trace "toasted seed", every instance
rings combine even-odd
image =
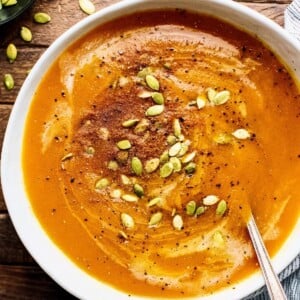
[[[195,214],[196,208],[196,202],[192,200],[193,201],[189,201],[186,205],[186,211],[187,215],[190,215],[191,216]]]
[[[124,231],[120,230],[118,234],[120,235],[118,236],[126,240],[128,239],[128,236]]]
[[[12,63],[16,60],[17,56],[17,49],[15,45],[11,43],[7,46],[6,53],[7,57],[10,63]]]
[[[135,195],[127,194],[125,194],[121,196],[121,200],[122,199],[127,202],[136,202],[138,201],[138,197]]]
[[[118,153],[117,151],[116,159],[119,164],[123,165],[127,162],[128,158],[129,155],[127,151],[119,151]]]
[[[137,76],[140,78],[146,79],[145,78],[146,76],[152,74],[153,72],[152,68],[150,67],[146,67],[144,68],[138,72]],[[149,98],[151,96],[150,94]]]
[[[206,100],[201,96],[198,96],[196,100],[196,102],[198,109],[200,109],[204,108],[206,104]]]
[[[163,216],[162,212],[158,212],[153,214],[152,215],[149,221],[148,225],[151,226],[157,225],[157,224],[162,220]]]
[[[143,170],[143,166],[141,160],[137,157],[133,157],[131,161],[131,166],[132,170],[136,175],[140,176],[142,174]]]
[[[14,87],[14,79],[12,75],[10,74],[5,74],[3,80],[5,86],[7,90],[12,90]]]
[[[213,103],[213,101],[216,95],[217,95],[217,91],[216,90],[212,88],[208,88],[207,91],[207,96],[209,101]]]
[[[191,161],[188,165],[187,164],[185,168],[184,168],[186,173],[188,174],[192,174],[195,173],[196,169],[196,164],[192,162]]]
[[[144,190],[142,186],[136,183],[135,185],[134,183],[133,189],[135,193],[138,197],[142,197],[144,194]]]
[[[121,221],[123,226],[128,229],[132,229],[134,226],[135,225],[134,220],[129,214],[125,213],[121,213]]]
[[[216,105],[221,105],[226,103],[230,98],[230,92],[226,90],[222,91],[216,94],[215,97],[214,97],[212,102]]]
[[[86,149],[86,153],[90,155],[93,155],[95,152],[95,148],[91,146],[88,146]]]
[[[216,231],[213,235],[213,240],[215,248],[216,247],[222,247],[224,243],[224,239],[222,233],[220,231]]]
[[[177,230],[181,230],[183,227],[183,220],[181,216],[177,214],[177,215],[174,216],[172,222],[173,227]]]
[[[99,180],[98,180],[95,185],[95,188],[98,190],[105,188],[109,185],[109,180],[107,178],[103,178]]]
[[[124,121],[122,124],[123,127],[128,128],[135,126],[139,121],[139,119],[131,119]]]
[[[158,158],[152,158],[154,159],[150,159],[146,161],[145,166],[145,170],[147,173],[151,173],[155,171],[158,168],[160,161]]]
[[[143,99],[150,98],[152,96],[152,92],[144,90],[142,90],[138,93],[138,97]]]
[[[72,158],[73,157],[73,153],[69,153],[65,155],[64,155],[61,160],[63,162],[67,160]]]
[[[199,206],[196,210],[195,215],[198,216],[204,213],[206,209],[204,206]]]
[[[17,0],[9,0],[5,1],[2,1],[3,6],[8,7],[8,6],[12,6],[17,4]]]
[[[114,171],[116,171],[118,168],[119,167],[117,162],[113,160],[112,160],[108,162],[108,169]]]
[[[164,110],[164,105],[155,105],[150,107],[146,110],[146,111],[145,115],[148,116],[156,116],[161,114]]]
[[[161,202],[162,202],[162,198],[160,197],[156,197],[152,199],[147,203],[148,208],[149,207],[151,207]]]
[[[190,141],[189,143],[189,141],[185,141],[181,143],[181,149],[177,155],[177,156],[181,157],[186,154],[189,148]]]
[[[43,24],[47,23],[51,21],[51,17],[47,13],[41,12],[37,12],[39,13],[35,13],[33,19],[34,17],[34,21],[38,23]]]
[[[174,135],[178,138],[181,134],[182,130],[181,129],[180,121],[178,119],[174,119],[173,124]]]
[[[173,167],[173,171],[176,172],[182,171],[181,170],[182,166],[181,165],[181,161],[176,157],[171,157],[170,159],[170,163],[172,163]]]
[[[169,156],[172,156],[170,157],[178,155],[181,149],[182,145],[180,142],[175,143],[171,148],[170,147],[168,154],[169,152]]]
[[[209,195],[203,198],[203,204],[209,206],[216,204],[219,200],[219,197],[215,195]]]
[[[113,198],[117,199],[121,197],[122,193],[120,189],[115,189],[111,191],[110,196]]]
[[[160,86],[159,83],[159,82],[153,75],[149,74],[147,75],[146,75],[145,79],[148,86],[152,89],[158,91]]]
[[[129,185],[133,182],[130,180],[130,178],[123,174],[121,174],[121,180],[124,185]]]
[[[237,129],[237,130],[232,133],[232,134],[235,138],[243,140],[247,139],[251,137],[251,134],[245,129]]]
[[[20,31],[20,35],[22,39],[26,42],[28,42],[32,41],[32,33],[30,29],[24,26],[22,26]]]
[[[216,210],[216,214],[220,216],[223,216],[227,209],[227,204],[225,200],[221,200],[218,204]]]
[[[219,134],[213,138],[214,141],[218,144],[219,144],[223,145],[228,144],[232,142],[232,136],[229,134],[225,133],[221,133]]]
[[[194,151],[192,152],[187,154],[181,158],[181,162],[184,164],[188,163],[192,161],[194,160],[192,159],[194,159],[196,155],[196,151]]]
[[[136,134],[140,134],[145,132],[148,128],[150,124],[149,120],[145,119],[141,119],[141,120],[136,126],[134,129],[134,133]]]
[[[168,162],[169,158],[168,150],[165,150],[161,155],[159,161],[160,159],[160,163],[163,164],[167,162]]]
[[[164,97],[162,93],[157,92],[153,92],[151,95],[152,98],[155,103],[160,105],[164,104]]]
[[[171,175],[173,171],[174,168],[172,163],[170,162],[168,162],[164,164],[160,169],[160,176],[163,178],[165,178]]]
[[[117,143],[117,147],[121,150],[127,150],[131,148],[131,144],[129,140],[122,140]]]
[[[95,8],[94,4],[89,0],[79,0],[79,5],[81,9],[84,13],[89,14],[89,15],[94,13],[96,9]]]
[[[174,135],[169,135],[167,138],[167,143],[172,146],[173,145],[176,143],[177,139]]]

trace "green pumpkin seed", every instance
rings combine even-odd
[[[174,156],[178,155],[181,150],[182,144],[179,142],[178,142],[172,146],[171,147],[169,150],[169,156],[173,157]]]
[[[245,129],[238,129],[232,133],[233,136],[238,139],[243,140],[247,139],[251,137],[251,134]]]
[[[134,224],[134,220],[129,214],[123,213],[121,213],[121,220],[122,224],[125,228],[130,229],[134,228],[135,222]]]
[[[181,162],[184,164],[188,163],[192,161],[194,160],[192,159],[194,159],[196,155],[196,151],[194,151],[192,152],[188,154],[187,154],[181,158]]]
[[[162,93],[157,92],[153,92],[151,95],[152,98],[155,103],[160,105],[164,104],[164,97]]]
[[[26,42],[28,42],[32,41],[32,33],[30,29],[24,26],[22,26],[20,31],[20,35],[22,39]]]
[[[225,200],[221,200],[218,204],[216,210],[216,214],[220,216],[223,216],[227,209],[227,204]]]
[[[169,135],[167,138],[167,143],[172,146],[173,145],[176,143],[177,139],[174,135]]]
[[[186,154],[189,148],[190,142],[191,141],[186,140],[188,141],[183,141],[185,142],[181,143],[181,149],[179,153],[178,154],[179,157],[181,157]]]
[[[140,78],[145,79],[146,76],[151,74],[153,73],[153,69],[150,67],[146,67],[144,68],[138,72],[137,76]],[[151,96],[150,94],[149,98]]]
[[[131,161],[131,167],[133,172],[138,176],[140,176],[142,174],[143,170],[143,166],[141,160],[137,157],[133,157]]]
[[[226,103],[230,98],[230,92],[226,90],[222,91],[216,94],[215,97],[214,97],[212,102],[216,105],[221,105]]]
[[[117,199],[121,197],[122,193],[120,189],[115,189],[111,191],[110,196],[115,199]]]
[[[197,216],[201,215],[205,212],[206,208],[203,206],[199,206],[196,210],[195,215]]]
[[[171,157],[170,159],[170,163],[172,163],[173,167],[173,171],[176,172],[182,171],[181,170],[182,166],[181,165],[181,161],[176,157]]]
[[[145,79],[148,86],[153,90],[154,90],[158,91],[160,86],[159,83],[159,82],[153,75],[149,74],[147,75],[146,75]]]
[[[168,162],[164,164],[160,169],[160,175],[162,178],[166,178],[170,176],[172,173],[174,168],[172,163],[170,162]]]
[[[123,174],[121,174],[121,180],[124,185],[129,185],[133,182],[130,180],[130,178]]]
[[[8,0],[6,1],[2,1],[3,6],[7,7],[12,6],[17,4],[17,0]]]
[[[137,184],[134,184],[133,188],[134,192],[138,197],[142,197],[144,194],[144,190],[142,186],[136,183]]]
[[[181,129],[180,121],[178,119],[174,119],[173,124],[174,135],[178,138],[181,134],[182,130]]]
[[[215,204],[219,201],[219,197],[215,195],[209,195],[203,198],[203,204],[207,206],[210,206]]]
[[[149,221],[148,225],[151,226],[157,225],[162,220],[163,216],[162,212],[158,212],[153,214],[152,215]]]
[[[119,167],[117,162],[112,160],[113,161],[109,161],[108,164],[108,169],[114,171],[116,171],[118,168]]]
[[[159,203],[162,202],[162,198],[160,197],[156,197],[152,199],[148,202],[147,206],[150,207],[154,206]]]
[[[136,126],[134,129],[134,133],[136,134],[140,134],[145,132],[148,128],[150,124],[149,120],[145,119],[141,119],[141,120]]]
[[[192,162],[191,162],[185,167],[185,171],[187,174],[191,174],[195,173],[196,169],[196,164]]]
[[[12,63],[16,60],[17,56],[17,49],[15,45],[11,43],[7,46],[6,53],[7,57],[10,63]]]
[[[151,159],[147,161],[146,160],[145,166],[145,170],[147,173],[151,173],[155,171],[156,171],[157,167],[158,168],[160,161],[158,158],[155,158]]]
[[[121,196],[121,199],[127,202],[136,202],[138,201],[138,197],[134,195],[129,194],[125,194]]]
[[[196,100],[196,104],[198,108],[199,109],[200,109],[204,108],[206,104],[206,100],[201,96],[198,96]]]
[[[169,158],[168,150],[165,150],[161,155],[159,160],[161,164],[165,164],[164,163],[168,162]]]
[[[196,202],[194,201],[189,201],[186,205],[186,214],[191,216],[195,214],[196,208]]]
[[[217,91],[216,90],[212,88],[208,88],[207,91],[207,95],[208,99],[212,104],[214,100],[214,99],[217,94]]]
[[[181,216],[177,214],[177,215],[174,216],[172,222],[173,227],[177,230],[181,230],[183,227],[183,220]]]
[[[225,133],[221,133],[219,134],[212,139],[218,144],[224,145],[226,144],[230,144],[232,141],[232,136],[229,134]]]
[[[135,126],[139,121],[139,119],[131,119],[124,121],[122,124],[123,127],[128,128]]]
[[[117,147],[121,150],[127,150],[131,148],[131,144],[129,140],[122,140],[117,143]]]
[[[14,79],[12,75],[10,74],[5,74],[3,80],[5,86],[7,90],[12,90],[14,87]]]
[[[164,105],[155,105],[150,107],[146,110],[146,111],[145,115],[148,116],[156,116],[161,114],[164,110]]]
[[[51,21],[51,17],[46,13],[42,12],[37,12],[39,13],[35,13],[33,18],[36,23],[43,24],[47,23]]]
[[[79,0],[79,5],[81,9],[84,13],[89,14],[89,15],[94,13],[96,9],[95,8],[94,4],[89,0]]]
[[[106,188],[109,184],[109,180],[107,178],[103,178],[99,180],[98,180],[95,185],[95,189],[100,190]]]

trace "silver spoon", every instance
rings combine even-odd
[[[275,272],[273,268],[267,251],[254,219],[252,212],[247,225],[247,226],[258,260],[265,280],[269,295],[272,300],[285,300],[287,299],[284,291],[278,277]]]

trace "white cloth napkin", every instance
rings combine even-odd
[[[300,41],[300,0],[294,0],[288,7],[285,12],[285,24],[284,26],[287,31],[297,39]]]

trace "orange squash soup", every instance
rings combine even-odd
[[[299,89],[289,73],[274,54],[254,37],[210,16],[199,15],[180,10],[139,13],[120,18],[99,27],[81,38],[61,54],[43,77],[33,99],[27,119],[23,149],[23,170],[27,192],[34,212],[45,230],[58,247],[77,265],[95,278],[129,294],[166,298],[208,295],[228,286],[232,288],[240,281],[259,269],[247,231],[246,222],[251,208],[271,257],[279,250],[299,218],[300,138],[300,100]]]

